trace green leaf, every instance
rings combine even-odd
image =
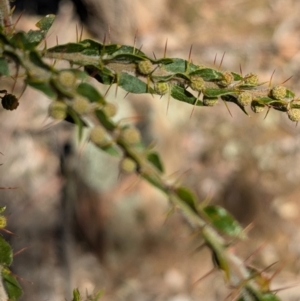
[[[22,289],[19,284],[18,282],[8,269],[4,268],[3,268],[1,272],[2,276],[2,280],[7,294],[9,298],[9,301],[16,301],[21,297],[22,293]],[[1,278],[0,280],[1,282]]]
[[[159,171],[164,172],[164,167],[162,162],[160,158],[158,153],[156,152],[150,152],[152,153],[148,153],[147,156],[148,161],[154,165]]]
[[[288,89],[287,88],[286,96],[284,97],[289,98],[293,98],[295,95],[296,94],[292,91]]]
[[[210,68],[202,68],[190,73],[189,75],[191,76],[194,75],[198,75],[202,77],[205,81],[218,80],[219,80],[223,79],[223,75],[222,72],[220,72],[214,69]]]
[[[223,95],[222,94],[221,99],[228,102],[232,102],[236,104],[247,116],[249,115],[244,106],[241,105],[237,100],[236,96],[232,95],[228,94],[230,95]]]
[[[243,229],[239,224],[232,216],[230,213],[229,213],[223,208],[219,206],[215,205],[210,205],[203,208],[203,211],[206,215],[213,226],[221,232],[227,235],[234,237],[243,237]]]
[[[10,266],[12,263],[13,259],[13,255],[12,250],[10,246],[1,235],[0,238],[0,265],[3,266]]]
[[[47,82],[40,82],[35,79],[27,78],[25,81],[26,84],[42,92],[46,95],[52,99],[56,99],[57,98],[57,94],[54,90],[52,86]]]
[[[0,75],[9,76],[9,69],[8,64],[5,58],[4,57],[0,57]]]
[[[0,214],[4,212],[6,210],[6,206],[0,206]]]
[[[38,67],[48,71],[51,71],[51,67],[50,69],[49,65],[45,64],[38,53],[35,51],[31,51],[29,55],[29,58],[32,63]]]
[[[83,82],[84,83],[79,84],[77,88],[77,93],[89,99],[90,102],[96,102],[101,104],[105,104],[105,101],[103,97],[98,91],[98,90],[91,85],[87,83]]]
[[[233,75],[234,81],[239,81],[243,80],[243,78],[240,74],[233,72],[230,73]]]
[[[110,145],[108,146],[100,147],[99,145],[99,147],[101,150],[112,156],[119,157],[120,157],[120,151],[117,147],[116,145]]]
[[[41,20],[36,23],[36,27],[40,29],[42,31],[46,33],[48,32],[48,31],[51,27],[55,19],[55,15],[51,14],[49,14],[41,19]]]
[[[96,110],[95,114],[101,124],[108,130],[113,131],[116,127],[116,125],[108,118],[107,117],[105,113],[101,110]]]
[[[130,54],[140,58],[141,59],[143,60],[148,57],[143,52],[136,48],[131,46],[123,45],[122,46],[118,48],[118,50],[113,53],[113,57],[116,58],[116,57],[120,57],[120,55],[126,54]]]
[[[174,58],[173,60],[172,58],[172,63],[167,63],[169,64],[164,65],[165,70],[174,73],[183,73],[192,72],[201,68],[201,67],[188,62],[188,61],[178,58]]]
[[[230,270],[228,262],[227,263],[226,253],[225,249],[226,249],[224,240],[211,228],[209,227],[204,227],[202,230],[202,234],[204,239],[206,243],[212,251],[213,261],[217,266],[220,269],[224,271],[226,279],[229,280],[230,278]]]
[[[223,95],[227,95],[235,92],[235,90],[231,89],[225,89],[227,88],[222,89],[212,88],[206,88],[203,92],[204,95],[208,97],[213,98],[218,97]]]
[[[142,93],[146,93],[148,92],[148,88],[146,84],[146,83],[139,79],[134,76],[127,73],[122,72],[119,77],[118,80],[118,85],[124,89],[125,90],[132,93],[138,94]]]
[[[73,292],[73,297],[72,301],[81,301],[81,298],[80,293],[78,289],[74,289]]]
[[[196,102],[197,101],[197,106],[203,106],[202,102],[198,100],[198,102],[197,99],[195,96],[185,89],[183,87],[175,85],[171,87],[171,96],[176,99],[180,101],[188,103],[194,105]]]
[[[184,187],[178,187],[176,190],[176,192],[179,198],[187,204],[194,212],[198,213],[197,206],[197,200],[195,196],[188,188]]]

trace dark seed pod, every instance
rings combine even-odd
[[[19,106],[19,102],[15,95],[11,94],[7,94],[2,97],[2,105],[4,109],[9,110],[15,110]]]

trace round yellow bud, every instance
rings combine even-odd
[[[143,75],[147,75],[151,73],[154,69],[154,67],[151,61],[149,60],[145,60],[138,62],[137,68],[138,66],[138,71]]]
[[[198,75],[192,75],[190,78],[190,85],[191,89],[193,89],[195,91],[202,91],[205,86],[205,83],[202,77]]]
[[[104,128],[101,126],[96,126],[91,130],[90,135],[90,140],[95,144],[99,146],[102,146],[106,144],[107,142],[107,134],[105,128]]]
[[[246,75],[243,80],[244,80],[244,83],[248,85],[252,85],[254,86],[258,84],[259,80],[258,81],[258,76],[256,74],[250,73]]]
[[[90,104],[87,98],[80,95],[78,95],[74,100],[72,104],[72,108],[75,109],[73,110],[79,114],[84,114],[88,112],[90,105]]]
[[[237,99],[238,103],[242,106],[247,106],[251,103],[252,99],[252,94],[248,92],[243,92],[239,94]]]
[[[53,118],[59,120],[64,120],[67,116],[67,106],[64,102],[60,101],[55,101],[51,103],[49,107],[49,115]]]
[[[0,229],[3,228],[5,228],[7,224],[7,220],[5,216],[0,216]]]
[[[217,104],[218,102],[218,98],[212,98],[204,97],[203,100],[203,105],[206,106],[211,106],[211,107]]]
[[[60,83],[60,84],[66,88],[70,88],[74,87],[74,86],[76,82],[76,77],[73,72],[66,70],[62,70],[58,75],[58,80]]]
[[[292,108],[287,111],[288,116],[291,121],[296,122],[300,121],[300,109],[296,108]]]
[[[105,114],[109,117],[111,117],[115,116],[117,112],[117,108],[116,105],[115,105],[111,103],[106,103],[103,108],[102,110],[103,110]]]
[[[227,71],[225,72],[223,72],[223,79],[219,82],[218,83],[223,86],[226,87],[231,84],[234,80],[234,77],[231,72]]]
[[[127,173],[131,173],[135,171],[136,171],[137,167],[137,163],[132,159],[128,157],[127,157],[123,159],[122,159],[120,163],[120,170],[123,172]]]
[[[125,142],[132,145],[137,143],[140,142],[141,139],[141,135],[138,129],[133,127],[128,127],[130,128],[126,128],[121,132],[121,136],[125,141]]]
[[[154,84],[154,89],[157,94],[161,95],[165,95],[169,91],[169,87],[168,83],[164,82],[158,82]]]
[[[271,97],[277,100],[278,100],[282,99],[286,97],[287,89],[283,86],[276,86],[272,88],[270,92]]]

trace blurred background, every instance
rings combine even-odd
[[[48,99],[39,92],[27,88],[16,111],[0,111],[0,150],[1,154],[0,187],[17,187],[0,191],[0,206],[7,205],[8,229],[16,234],[8,237],[15,251],[28,248],[14,259],[13,272],[23,278],[24,295],[21,300],[71,300],[71,290],[78,287],[84,297],[103,288],[104,294],[101,300],[146,300],[190,301],[197,300],[224,300],[230,291],[224,284],[221,274],[217,272],[195,284],[197,280],[212,268],[211,255],[207,249],[195,252],[197,247],[189,228],[177,212],[169,216],[168,202],[162,194],[133,175],[119,175],[117,160],[99,152],[86,142],[76,143],[76,129],[65,122],[55,123],[47,117]],[[211,202],[225,206],[245,227],[251,224],[248,241],[236,243],[235,251],[245,259],[252,254],[251,263],[260,268],[279,262],[268,270],[269,277],[282,267],[272,282],[272,290],[299,284],[300,254],[300,180],[299,128],[282,113],[273,111],[247,116],[230,103],[231,117],[222,101],[214,108],[196,108],[191,117],[192,107],[171,99],[167,113],[167,98],[152,97],[148,95],[130,95],[124,99],[125,93],[118,88],[117,96],[112,88],[106,97],[119,107],[117,120],[127,118],[141,130],[146,144],[154,143],[161,154],[171,180],[177,180],[192,188],[200,199],[211,198]],[[163,56],[165,44],[168,39],[167,56],[187,58],[193,44],[192,59],[195,63],[237,72],[258,74],[261,82],[268,82],[274,70],[273,84],[280,84],[293,75],[286,85],[299,95],[300,59],[299,15],[300,2],[295,0],[185,0],[181,1],[161,0],[144,1],[138,0],[81,0],[65,1],[19,0],[12,3],[17,6],[15,20],[23,12],[16,28],[27,31],[45,14],[56,13],[57,19],[47,38],[47,46],[76,40],[76,28],[83,26],[83,38],[91,38],[133,45],[136,35],[136,45],[149,55]],[[299,300],[300,292],[297,286],[278,292],[283,300]],[[13,79],[1,83],[1,89],[13,90]],[[18,82],[13,93],[20,95],[24,87]],[[96,86],[104,93],[108,89],[95,82]]]

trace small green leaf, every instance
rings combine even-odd
[[[232,93],[236,91],[232,89],[225,89],[227,88],[222,89],[212,88],[206,88],[203,92],[204,95],[211,98],[219,97],[219,96],[231,94]]]
[[[194,212],[198,213],[197,206],[197,200],[195,196],[188,188],[184,187],[178,187],[176,190],[176,192],[179,198],[187,204]]]
[[[29,58],[32,63],[38,67],[48,71],[51,71],[51,67],[50,69],[49,65],[45,64],[38,53],[35,51],[31,51],[29,55]]]
[[[47,82],[40,82],[35,79],[27,78],[25,81],[26,84],[42,92],[49,97],[53,99],[55,99],[57,98],[57,94],[54,90],[52,86]]]
[[[48,31],[51,27],[55,19],[55,15],[51,14],[48,15],[44,17],[39,21],[36,23],[36,27],[40,29],[42,31],[47,33]]]
[[[217,266],[220,269],[224,271],[226,279],[229,280],[230,278],[230,270],[229,265],[227,261],[225,248],[225,242],[212,228],[208,227],[204,227],[202,230],[202,234],[204,239],[206,243],[212,251],[213,261]]]
[[[72,301],[81,301],[81,298],[80,293],[78,289],[74,289],[73,292],[73,297]]]
[[[214,69],[210,68],[202,68],[190,73],[189,75],[191,76],[194,75],[198,75],[202,77],[205,81],[219,80],[223,79],[223,74],[220,72]]]
[[[239,81],[243,80],[243,78],[240,74],[233,72],[230,73],[233,75],[234,81]]]
[[[2,280],[7,294],[9,298],[9,301],[16,301],[21,297],[22,293],[22,289],[19,284],[18,282],[8,269],[4,268],[3,267],[1,272],[2,276]],[[1,282],[1,278],[0,280]]]
[[[112,156],[119,157],[120,157],[120,150],[115,146],[117,145],[110,145],[108,146],[100,147],[99,145],[99,147],[101,150]]]
[[[12,263],[13,259],[13,255],[12,250],[10,246],[1,235],[0,238],[0,265],[3,266],[10,266]]]
[[[136,48],[131,46],[123,45],[122,46],[118,48],[118,50],[113,53],[113,57],[115,58],[121,55],[126,54],[130,54],[140,58],[140,59],[144,59],[148,57],[143,52]]]
[[[220,206],[214,205],[210,205],[203,208],[203,211],[206,215],[213,226],[221,232],[227,235],[234,237],[243,237],[243,229],[239,224],[232,216],[232,215],[225,210],[225,209]]]
[[[228,94],[230,95],[223,95],[222,94],[221,99],[227,102],[232,102],[236,104],[247,116],[249,115],[244,106],[241,105],[237,100],[236,96],[232,95]]]
[[[115,55],[113,56],[113,60],[116,61],[125,61],[127,63],[136,63],[136,62],[144,60],[144,57],[140,57],[140,56],[129,53],[121,53],[117,55]]]
[[[288,98],[293,98],[295,95],[296,94],[292,91],[288,89],[287,88],[286,95],[285,97]]]
[[[106,115],[102,110],[96,110],[95,114],[101,124],[108,130],[113,131],[116,127],[116,126]]]
[[[161,160],[158,153],[156,152],[150,152],[152,153],[148,153],[147,156],[148,161],[154,165],[159,171],[164,172],[164,168]]]
[[[6,59],[4,57],[0,57],[0,75],[9,76],[9,69]]]
[[[77,93],[89,99],[90,102],[96,102],[102,104],[106,103],[103,97],[98,91],[98,90],[91,85],[87,83],[83,82],[84,83],[79,84],[77,88]]]
[[[173,73],[185,73],[187,68],[187,61],[182,59],[175,58],[172,63],[165,65],[164,66],[165,70],[166,70]]]
[[[0,206],[0,214],[4,212],[6,210],[6,206]]]
[[[197,101],[197,106],[203,106],[202,102],[198,100],[198,102],[197,99],[195,96],[185,89],[183,87],[175,85],[171,87],[171,96],[176,99],[180,101],[188,103],[194,105],[196,102]]]
[[[134,76],[127,73],[122,72],[119,77],[118,81],[118,85],[121,87],[125,90],[132,93],[138,94],[142,93],[146,93],[148,92],[148,88],[146,84],[146,83],[139,79]]]

